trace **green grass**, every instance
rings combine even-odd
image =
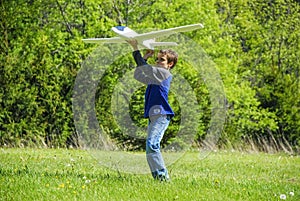
[[[151,200],[185,200],[190,201],[209,200],[244,200],[258,201],[271,200],[280,200],[280,194],[286,194],[286,200],[300,200],[300,156],[290,156],[283,154],[251,154],[236,152],[214,152],[203,159],[198,158],[199,153],[193,152],[187,153],[175,163],[171,164],[169,168],[172,180],[168,183],[164,182],[154,181],[149,174],[138,174],[118,172],[99,165],[99,161],[95,160],[88,151],[76,150],[53,149],[0,149],[0,200],[81,200],[114,200],[121,201],[134,200],[138,201]],[[294,193],[293,197],[290,192]]]

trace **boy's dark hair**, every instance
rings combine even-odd
[[[168,63],[173,62],[173,65],[169,68],[171,69],[176,65],[178,58],[178,54],[174,51],[170,49],[166,49],[168,50],[160,50],[159,54],[160,53],[164,55],[167,55],[167,61]]]

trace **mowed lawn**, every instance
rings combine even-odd
[[[239,200],[261,201],[270,200],[300,200],[300,156],[291,156],[284,154],[244,153],[233,151],[222,151],[212,152],[205,157],[199,157],[199,152],[187,152],[178,160],[169,166],[171,182],[164,182],[154,181],[149,173],[143,174],[127,173],[120,170],[115,170],[99,165],[100,159],[95,159],[89,152],[82,150],[52,149],[11,149],[1,148],[0,153],[0,200],[20,200],[24,201],[35,200],[59,201],[64,200],[105,200],[125,201],[130,200],[142,201],[147,200],[164,201],[179,200],[196,201],[203,200],[211,201],[216,200],[225,201],[230,200],[234,201]]]

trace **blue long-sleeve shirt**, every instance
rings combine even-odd
[[[172,75],[169,70],[163,68],[155,67],[150,65],[143,59],[139,50],[133,52],[133,56],[138,67],[135,69],[134,76],[135,79],[147,85],[145,96],[144,117],[147,118],[151,116],[158,115],[168,115],[172,117],[174,116],[174,112],[168,102],[168,96],[171,82],[172,78]]]

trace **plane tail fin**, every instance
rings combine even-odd
[[[150,45],[154,47],[157,46],[175,46],[179,45],[175,42],[153,42],[155,43],[150,43]]]
[[[179,45],[175,42],[155,42],[155,40],[154,39],[151,39],[143,41],[143,46],[149,49],[152,49],[153,51],[154,47],[159,46],[175,46]]]

